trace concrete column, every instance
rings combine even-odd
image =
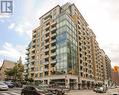
[[[87,81],[85,81],[85,87],[83,88],[87,89]]]
[[[78,79],[76,79],[76,84],[75,89],[78,89]]]
[[[50,80],[50,79],[47,79],[47,83],[49,86]]]
[[[66,88],[70,88],[69,83],[69,78],[65,78],[65,86]]]

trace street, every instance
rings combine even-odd
[[[0,95],[21,95],[21,89],[17,88],[12,88],[7,91],[0,91]]]
[[[67,94],[70,95],[114,95],[112,94],[117,95],[119,95],[119,88],[114,88],[116,89],[107,89],[109,90],[105,93],[97,93],[92,90],[75,90],[69,91],[71,92]]]
[[[67,95],[119,95],[119,88],[114,88],[116,89],[110,89],[106,92],[108,93],[97,93],[91,90],[73,90],[66,94]],[[22,95],[20,94],[21,90],[22,89],[11,88],[13,89],[9,89],[8,91],[0,91],[0,95]]]

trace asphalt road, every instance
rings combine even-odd
[[[21,88],[12,88],[7,91],[0,91],[0,95],[21,95]]]
[[[117,89],[110,89],[105,93],[96,93],[92,90],[73,90],[66,94],[69,95],[119,95],[119,88],[115,88]],[[0,91],[0,95],[22,95],[20,94],[21,92],[21,88],[11,88],[13,89],[9,89],[8,91]]]
[[[97,93],[92,90],[73,90],[68,93],[68,95],[119,95],[119,88],[114,88],[116,89],[107,89],[109,90],[105,93]]]

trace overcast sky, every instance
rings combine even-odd
[[[14,10],[13,14],[8,15],[0,14],[0,62],[2,65],[2,61],[5,59],[7,59],[15,61],[21,56],[24,61],[25,53],[25,49],[30,41],[31,41],[32,31],[35,28],[39,25],[39,19],[37,19],[52,8],[59,4],[60,5],[62,5],[68,2],[74,3],[77,7],[88,23],[90,28],[93,30],[96,35],[97,39],[97,40],[99,43],[100,48],[104,49],[104,50],[111,60],[112,62],[112,66],[117,65],[119,66],[119,20],[119,0],[13,0],[14,6]]]

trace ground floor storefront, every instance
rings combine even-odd
[[[54,86],[59,87],[57,86],[62,87],[60,86],[65,87],[71,89],[78,89],[78,77],[73,75],[56,75],[54,76],[46,77],[38,79],[40,80],[38,81],[42,81],[43,84],[51,85]]]
[[[97,81],[93,80],[89,79],[91,80],[87,79],[79,79],[77,76],[73,75],[56,75],[52,76],[49,76],[38,79],[35,80],[42,82],[41,83],[53,86],[60,87],[65,87],[71,89],[71,90],[76,89],[92,89],[97,86],[102,85],[103,85],[103,81]]]
[[[82,80],[82,82],[78,84],[78,89],[93,89],[95,86],[95,82],[91,81]]]

